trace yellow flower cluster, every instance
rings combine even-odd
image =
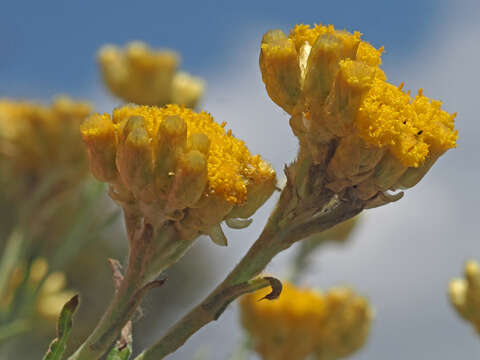
[[[389,84],[384,73],[380,68],[382,48],[378,49],[361,40],[360,33],[335,30],[333,26],[321,26],[297,25],[287,37],[281,30],[272,30],[264,35],[261,46],[260,66],[267,91],[271,99],[291,115],[290,123],[295,134],[299,138],[302,156],[310,156],[315,164],[327,163],[328,187],[337,193],[351,187],[361,200],[369,200],[386,191],[412,187],[421,179],[441,154],[456,146],[457,133],[454,129],[454,117],[441,109],[441,102],[428,99],[421,90],[414,99],[400,87]]]
[[[8,166],[10,175],[22,180],[39,181],[54,170],[74,173],[71,177],[72,181],[77,181],[87,174],[87,157],[81,139],[79,129],[80,123],[92,112],[89,104],[82,102],[76,102],[66,97],[57,97],[50,107],[27,102],[0,100],[0,155],[6,160],[3,164]]]
[[[244,296],[241,300],[241,310],[242,322],[254,342],[256,350],[264,360],[302,360],[308,358],[320,360],[333,360],[347,356],[361,348],[367,339],[373,312],[365,298],[357,296],[350,288],[333,288],[324,294],[313,290],[296,288],[293,284],[286,283],[279,298],[271,301],[258,301],[261,297],[269,292],[265,290]]]
[[[477,261],[471,260],[465,264],[465,279],[454,279],[450,282],[449,289],[450,301],[457,311],[459,315],[469,322],[475,327],[476,331],[480,334],[480,267]]]
[[[142,42],[131,42],[123,50],[113,45],[107,45],[101,48],[98,54],[98,60],[104,81],[112,93],[125,101],[143,105],[151,105],[162,106],[172,103],[194,108],[203,93],[205,85],[203,80],[183,72],[177,72],[179,57],[174,51],[155,51]]]
[[[91,170],[98,179],[109,183],[114,188],[113,195],[125,206],[136,206],[142,215],[151,223],[168,220],[180,221],[183,226],[208,233],[222,221],[228,218],[249,218],[273,192],[276,182],[274,170],[258,155],[252,156],[244,143],[233,136],[231,130],[225,131],[225,123],[217,124],[207,112],[198,113],[177,105],[169,105],[164,108],[128,105],[114,110],[112,116],[95,114],[82,123],[81,132],[88,151]]]

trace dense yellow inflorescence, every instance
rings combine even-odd
[[[53,170],[74,173],[71,181],[87,174],[87,160],[85,151],[83,147],[79,130],[80,123],[91,113],[91,106],[84,102],[76,102],[66,97],[57,97],[50,106],[45,106],[28,102],[5,100],[0,100],[0,153],[8,165],[10,174],[34,181],[38,181],[50,174]]]
[[[422,178],[440,155],[456,146],[457,132],[454,128],[454,116],[441,109],[441,102],[426,98],[421,90],[415,98],[402,90],[403,84],[399,87],[387,83],[385,74],[380,68],[383,48],[377,49],[361,39],[361,33],[335,30],[333,26],[316,25],[312,28],[302,24],[295,27],[287,37],[281,30],[273,30],[265,34],[261,44],[260,65],[263,80],[270,98],[291,115],[290,123],[295,134],[299,139],[302,156],[310,156],[315,164],[329,162],[327,172],[329,180],[328,187],[337,193],[352,187],[362,200],[371,200],[372,205],[378,204],[375,199],[386,191],[412,187]]]
[[[127,44],[124,50],[113,45],[107,45],[101,48],[98,54],[98,60],[103,77],[105,83],[112,93],[127,102],[132,102],[137,104],[163,106],[171,103],[183,105],[189,107],[194,107],[204,92],[205,85],[203,80],[183,72],[177,71],[179,56],[175,52],[167,50],[159,51],[149,48],[146,44],[137,41]]]
[[[459,315],[472,324],[479,335],[480,333],[480,266],[477,261],[471,260],[466,263],[464,273],[465,271],[465,278],[454,279],[450,282],[449,291],[450,301],[455,308]]]
[[[386,82],[377,80],[364,97],[358,112],[356,123],[360,136],[369,144],[380,148],[387,147],[395,157],[408,167],[418,167],[422,165],[430,153],[438,154],[456,146],[457,133],[454,129],[454,116],[441,110],[441,101],[431,101],[423,95],[421,89],[414,99],[400,89]]]
[[[308,358],[320,360],[332,360],[348,356],[362,347],[368,336],[373,313],[366,299],[355,294],[351,289],[342,287],[331,289],[325,293],[309,289],[300,289],[289,283],[285,283],[281,294],[278,299],[270,301],[258,300],[269,292],[265,290],[244,296],[241,300],[241,309],[242,323],[252,338],[256,350],[264,360],[302,360]]]
[[[248,218],[272,194],[276,183],[274,170],[259,155],[252,156],[244,143],[233,136],[231,130],[225,130],[225,123],[217,124],[207,112],[198,113],[179,105],[169,105],[164,108],[128,105],[114,110],[112,116],[95,114],[86,120],[80,129],[89,154],[91,170],[97,178],[114,186],[119,199],[124,202],[137,203],[147,218],[174,219],[185,221],[194,227],[206,229],[229,217]]]

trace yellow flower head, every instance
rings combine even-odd
[[[290,123],[295,134],[299,138],[302,155],[310,156],[315,164],[328,163],[328,187],[337,193],[352,188],[359,198],[368,201],[370,206],[380,205],[386,190],[394,190],[414,186],[426,173],[440,155],[456,146],[457,132],[454,128],[454,117],[441,109],[441,102],[431,100],[423,95],[422,91],[414,98],[397,87],[386,82],[386,76],[380,68],[383,48],[377,49],[361,39],[361,34],[335,30],[333,26],[316,25],[312,28],[304,24],[295,26],[288,37],[278,29],[266,33],[261,44],[260,67],[269,97],[292,116]]]
[[[7,161],[3,164],[8,164],[10,174],[17,177],[38,181],[47,176],[54,169],[60,169],[75,173],[71,180],[77,180],[87,174],[86,154],[82,145],[79,129],[80,123],[92,112],[89,104],[82,102],[75,102],[66,97],[57,97],[50,107],[27,102],[0,100],[0,148],[1,156]]]
[[[112,93],[127,102],[132,102],[138,104],[163,106],[169,103],[181,104],[190,107],[194,107],[204,92],[204,81],[183,72],[176,72],[180,58],[175,52],[167,50],[159,51],[151,49],[145,44],[141,42],[130,42],[124,50],[112,45],[107,45],[101,48],[98,54],[98,60],[104,81]]]
[[[225,131],[225,123],[217,124],[207,112],[197,113],[187,108],[176,105],[169,105],[164,108],[128,105],[114,110],[112,116],[95,114],[86,120],[81,127],[82,136],[87,147],[92,172],[98,179],[108,182],[114,187],[117,198],[125,204],[135,203],[148,219],[173,219],[181,221],[183,225],[197,228],[205,231],[227,218],[246,218],[252,215],[256,210],[273,192],[276,183],[274,169],[257,155],[252,156],[244,143],[233,136],[231,130]]]
[[[305,359],[310,356],[318,360],[335,359],[349,355],[362,347],[367,338],[372,317],[372,310],[365,299],[356,295],[353,291],[347,288],[337,288],[331,289],[325,294],[314,290],[297,288],[292,284],[286,283],[279,298],[272,301],[257,301],[269,291],[265,290],[244,296],[241,300],[241,309],[242,323],[251,336],[257,351],[265,360],[276,360]]]
[[[480,267],[477,261],[471,260],[465,264],[465,279],[454,279],[450,282],[449,289],[450,301],[457,311],[459,315],[469,322],[475,327],[476,331],[480,334]]]

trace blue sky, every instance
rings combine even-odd
[[[419,47],[431,28],[434,21],[441,21],[444,15],[440,1],[329,1],[304,1],[299,5],[293,1],[164,1],[144,0],[136,2],[128,1],[67,1],[61,0],[39,1],[18,1],[3,2],[0,17],[0,96],[31,97],[47,100],[56,93],[67,93],[77,96],[83,96],[97,79],[95,53],[100,46],[106,43],[123,44],[132,40],[143,40],[154,46],[174,48],[182,54],[184,70],[207,77],[214,73],[215,69],[236,46],[235,41],[239,33],[252,26],[259,30],[259,36],[270,28],[277,27],[287,30],[297,23],[333,23],[336,27],[354,30],[360,29],[372,43],[379,46],[388,44],[388,56],[405,56]]]

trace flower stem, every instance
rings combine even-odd
[[[239,296],[247,292],[255,291],[255,288],[249,288],[248,284],[265,268],[275,255],[291,246],[294,242],[314,233],[325,230],[359,213],[363,208],[360,204],[353,202],[341,202],[337,207],[321,216],[309,218],[302,222],[295,221],[296,217],[289,209],[295,193],[289,185],[282,192],[277,205],[260,236],[240,262],[217,288],[202,302],[170,329],[158,342],[135,358],[135,360],[157,360],[162,359],[182,346],[190,337],[204,326],[213,321],[218,319],[228,305]],[[239,287],[244,287],[244,292],[234,290]]]
[[[129,261],[125,276],[117,290],[108,308],[95,329],[87,339],[68,360],[90,360],[99,359],[111,346],[119,336],[123,327],[131,318],[139,306],[147,290],[153,287],[160,286],[164,281],[155,281],[161,272],[175,263],[193,243],[194,237],[187,239],[181,238],[174,226],[167,222],[155,231],[152,225],[145,223],[141,217],[124,209],[125,221],[130,244]]]
[[[146,290],[140,282],[142,274],[141,258],[132,252],[139,250],[131,248],[128,267],[124,278],[109,307],[92,333],[69,359],[72,360],[90,360],[99,359],[110,347],[118,337],[123,327],[132,316],[139,305]],[[143,238],[152,237],[152,231],[144,230]],[[132,226],[132,223],[127,223],[127,227]],[[131,227],[128,231],[130,235]]]
[[[24,250],[25,240],[25,235],[20,228],[14,228],[6,242],[6,243],[0,263],[0,297],[4,298],[7,290],[8,284],[10,280],[11,275],[15,268],[18,264],[21,258],[22,254]]]

